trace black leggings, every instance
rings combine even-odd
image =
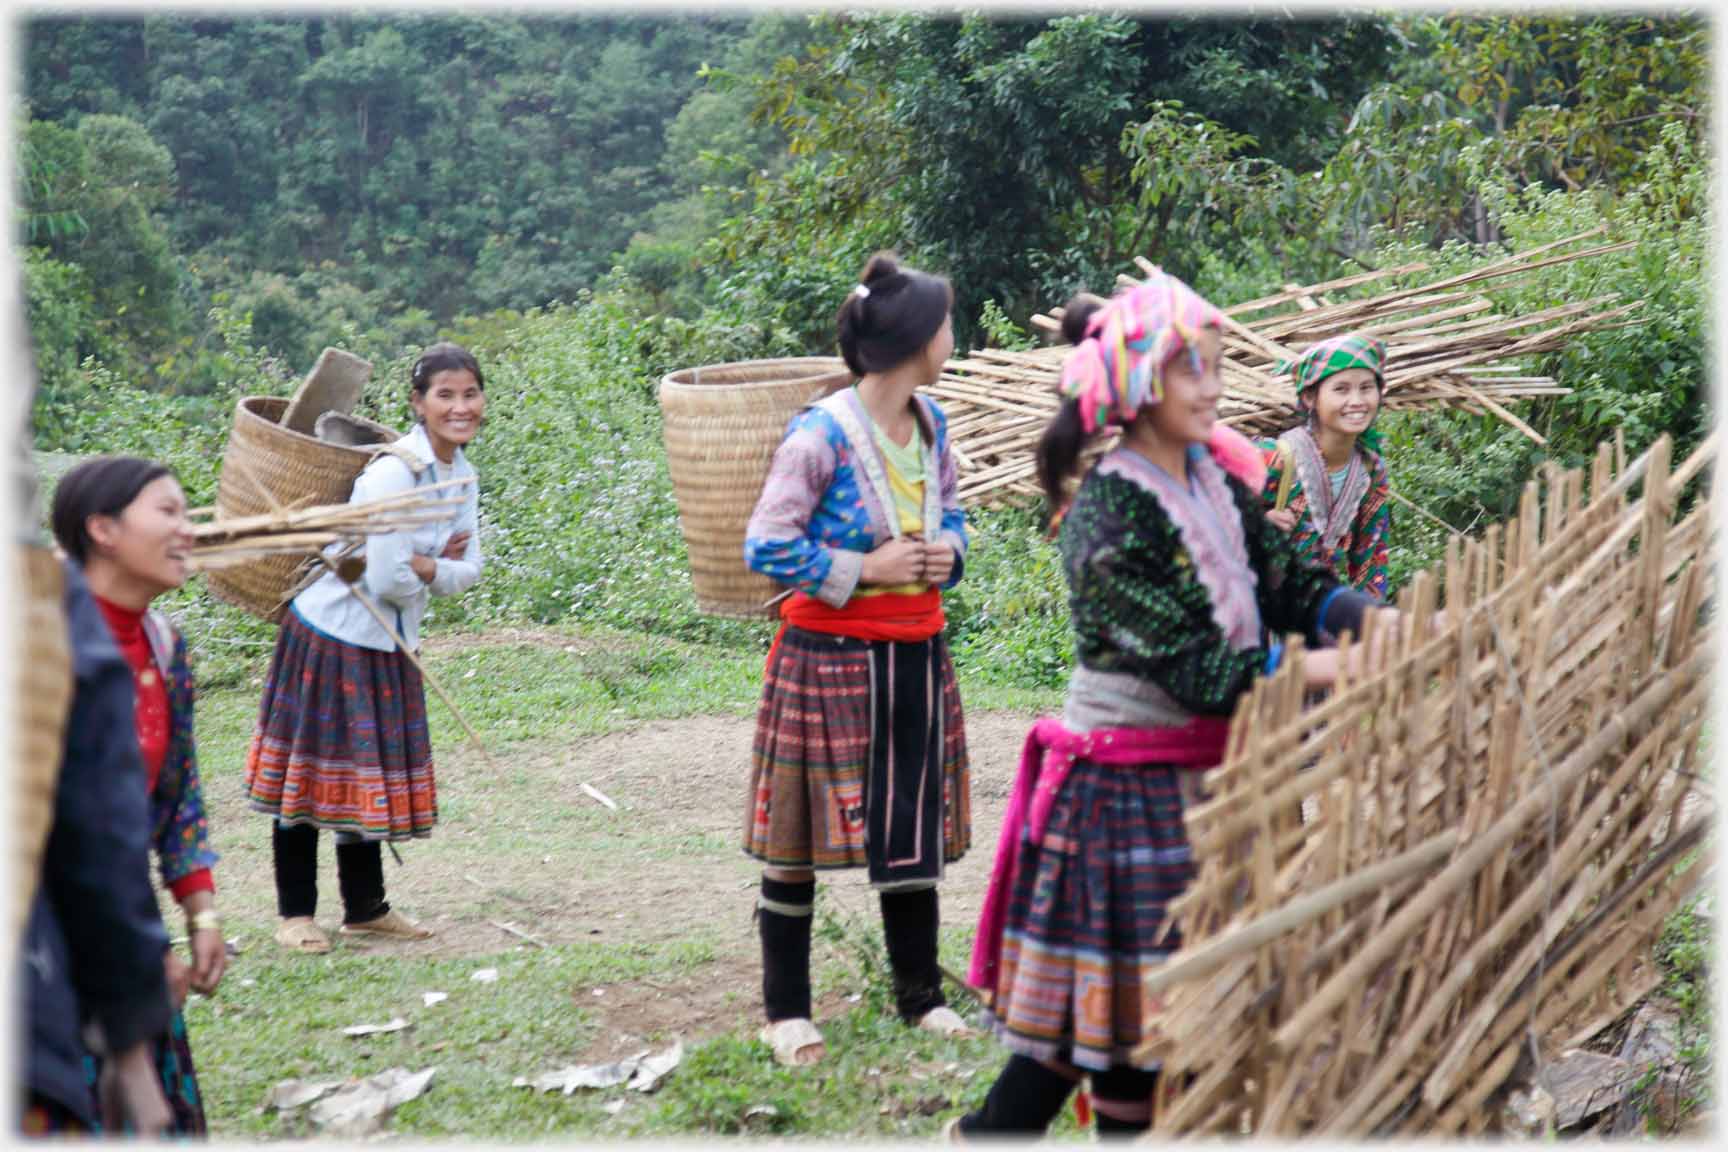
[[[810,970],[810,944],[815,883],[811,881],[792,882],[763,877],[757,913],[763,952],[763,987],[765,1010],[770,1021],[811,1017]],[[934,1008],[945,1005],[938,954],[939,915],[937,890],[933,888],[879,893],[886,945],[892,976],[897,1013],[908,1023],[915,1023]]]
[[[303,824],[285,825],[278,820],[273,822],[273,856],[279,915],[286,918],[315,916],[317,905],[317,862],[318,828]],[[348,833],[335,832],[339,889],[344,908],[343,922],[347,924],[363,923],[387,914],[390,907],[385,898],[381,841],[368,841]]]
[[[1001,1137],[1035,1138],[1045,1134],[1079,1082],[1078,1069],[1069,1074],[1020,1053],[1009,1058],[980,1108],[964,1116],[958,1124],[963,1137],[974,1139]],[[1157,1084],[1157,1073],[1119,1065],[1090,1076],[1097,1130],[1101,1138],[1138,1136],[1150,1128],[1151,1099]]]

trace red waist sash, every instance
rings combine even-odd
[[[931,588],[916,595],[890,593],[872,596],[855,596],[842,608],[835,608],[802,592],[796,592],[781,605],[782,625],[770,650],[767,667],[771,667],[781,640],[789,627],[871,641],[917,642],[930,639],[946,627],[940,590]]]

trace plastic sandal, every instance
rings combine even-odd
[[[375,935],[398,939],[415,940],[430,939],[433,935],[432,931],[409,919],[394,909],[373,920],[354,924],[343,924],[339,930],[341,935]]]
[[[330,940],[311,917],[295,917],[282,920],[274,934],[275,941],[288,951],[306,954],[326,954],[331,948]]]
[[[784,1066],[799,1067],[817,1063],[825,1053],[825,1042],[813,1022],[805,1018],[793,1018],[769,1023],[760,1031],[759,1038],[772,1049],[776,1061]],[[818,1050],[813,1057],[799,1058],[813,1048]]]
[[[919,1029],[945,1036],[961,1037],[975,1034],[973,1029],[952,1009],[944,1005],[933,1009],[920,1018],[916,1025]]]

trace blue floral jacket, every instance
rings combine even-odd
[[[744,558],[749,567],[838,608],[846,604],[858,585],[864,556],[898,534],[884,464],[870,432],[870,420],[854,389],[847,389],[798,411],[774,457],[765,485],[746,532]],[[926,537],[952,545],[957,558],[946,589],[960,580],[968,543],[964,514],[957,497],[957,473],[948,441],[946,417],[934,400],[917,396],[924,443],[926,480],[924,524],[938,527]]]

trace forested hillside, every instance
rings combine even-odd
[[[1088,14],[1039,19],[912,15],[462,16],[41,18],[26,24],[22,231],[39,371],[37,445],[71,453],[127,448],[175,457],[195,499],[207,499],[234,396],[287,389],[325,344],[343,344],[379,362],[368,410],[403,419],[402,359],[439,334],[473,343],[500,384],[481,457],[491,549],[514,578],[487,582],[463,611],[505,618],[594,618],[691,634],[730,633],[694,616],[659,443],[653,383],[674,367],[754,356],[831,352],[832,313],[871,249],[886,245],[954,278],[961,345],[1026,341],[1028,317],[1081,287],[1105,287],[1139,255],[1159,261],[1223,303],[1417,256],[1444,272],[1597,227],[1636,246],[1621,255],[1555,268],[1497,301],[1524,310],[1611,292],[1643,302],[1630,326],[1593,333],[1530,365],[1573,389],[1525,410],[1546,450],[1490,418],[1457,414],[1385,419],[1397,487],[1439,519],[1466,530],[1501,518],[1542,458],[1576,459],[1618,428],[1634,451],[1666,428],[1685,450],[1704,423],[1703,259],[1707,224],[1705,26],[1644,15],[1199,20]],[[1066,660],[1056,578],[1033,511],[982,520],[999,537],[1000,572],[983,560],[952,613],[962,648],[973,629],[1003,676],[1049,680]],[[1432,560],[1444,533],[1430,520],[1405,515],[1394,541],[1396,575]]]

